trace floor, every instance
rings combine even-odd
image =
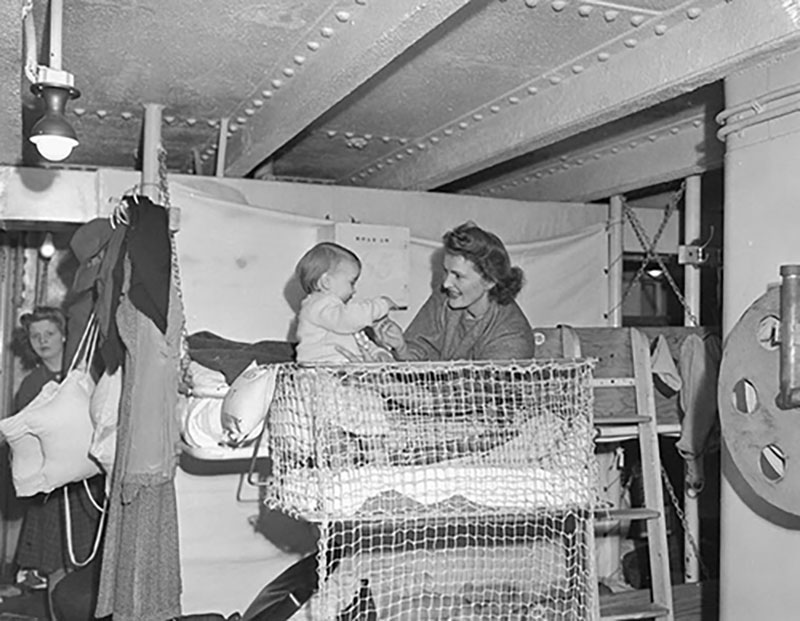
[[[676,584],[673,589],[675,621],[718,621],[718,587],[715,579],[718,574],[716,567],[712,566],[702,574],[711,578],[702,583],[692,584]],[[16,597],[2,597],[3,587],[9,587],[12,577],[0,575],[0,621],[49,621],[46,592],[42,591],[26,591]],[[624,618],[625,612],[634,609],[640,608],[649,601],[649,590],[637,590],[618,593],[601,597],[601,608],[603,616],[621,615],[615,618]],[[626,577],[630,583],[644,588],[649,585],[648,576],[637,576],[631,575]],[[682,553],[670,546],[671,557],[675,554],[676,558],[671,558],[671,562],[676,568],[680,567]],[[715,558],[719,549],[712,549],[706,558]]]
[[[673,590],[675,613],[675,621],[718,621],[718,590],[716,581],[703,583],[676,585]],[[0,604],[0,621],[48,621],[45,591],[33,591],[16,597],[6,598]],[[604,597],[600,600],[603,614],[624,613],[624,611],[639,607],[647,601],[648,593],[640,591],[634,591]]]
[[[718,585],[716,581],[712,581],[703,583],[681,584],[673,586],[674,621],[715,621],[719,620],[718,603]],[[649,600],[649,591],[630,591],[607,596],[601,597],[601,614],[603,618],[615,618],[614,615],[620,615],[623,619],[626,612],[641,609]]]
[[[49,617],[47,612],[46,591],[26,591],[20,595],[9,597],[3,596],[0,602],[0,621],[48,621]],[[0,585],[0,592],[2,592],[2,586],[8,585]]]

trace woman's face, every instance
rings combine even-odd
[[[445,278],[442,287],[448,297],[449,307],[455,309],[466,309],[474,316],[481,316],[487,309],[489,304],[488,293],[495,284],[484,278],[476,269],[473,263],[462,256],[445,253],[443,262],[445,274]]]
[[[54,361],[59,359],[63,353],[64,337],[57,324],[50,320],[41,320],[30,323],[28,331],[30,344],[36,354],[44,361],[50,360]]]

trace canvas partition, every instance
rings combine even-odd
[[[596,224],[566,236],[533,242],[509,248],[512,260],[524,270],[527,281],[518,299],[532,324],[538,327],[556,326],[561,324],[584,327],[607,325],[608,299],[608,238],[605,224]]]
[[[409,310],[395,316],[405,326],[437,282],[440,260],[435,253],[445,231],[469,219],[499,235],[509,247],[514,262],[525,269],[527,283],[518,300],[533,325],[569,324],[579,326],[604,325],[607,308],[607,247],[605,229],[608,206],[597,204],[559,203],[534,203],[438,193],[412,192],[170,174],[171,203],[182,211],[178,243],[186,279],[184,286],[190,330],[211,330],[242,340],[291,338],[293,317],[302,293],[291,278],[297,260],[319,237],[320,230],[337,222],[356,222],[409,228],[412,242]],[[0,167],[0,220],[11,226],[83,221],[109,214],[124,193],[134,191],[141,178],[137,172],[120,170],[78,171]]]
[[[292,339],[295,315],[303,294],[294,276],[296,261],[320,238],[319,229],[330,225],[330,221],[242,204],[173,184],[172,201],[181,207],[181,228],[178,241],[189,331],[212,330],[234,340],[274,339]],[[533,326],[565,324],[580,326],[605,325],[604,313],[607,309],[607,238],[604,225],[594,224],[560,237],[509,245],[512,262],[525,270],[526,282],[518,300]],[[411,275],[409,309],[392,315],[403,325],[407,324],[441,278],[441,232],[432,230],[430,239],[411,237]],[[455,215],[452,226],[462,221]]]

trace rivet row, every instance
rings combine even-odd
[[[455,128],[465,132],[470,126],[470,121],[479,122],[486,116],[481,110],[469,113],[469,119],[454,120],[451,125],[435,131],[423,139],[433,145],[440,144],[441,140],[452,136]],[[505,106],[513,106],[520,103],[521,99],[517,94],[509,94],[501,101],[495,101],[486,108],[493,115],[499,114]],[[554,87],[563,83],[569,76],[565,76],[560,73],[552,73],[535,79],[540,84],[544,81]],[[606,8],[602,13],[603,20],[608,23],[616,22],[622,16],[622,11],[615,8]],[[634,12],[629,19],[630,26],[640,28],[651,18],[647,15]],[[587,18],[594,14],[595,5],[584,2],[577,5],[577,12],[580,17]],[[582,74],[588,69],[584,62],[576,62],[564,69],[576,76]],[[570,3],[566,0],[554,0],[548,3],[552,10],[559,13],[567,9]],[[628,37],[622,40],[623,48],[632,49],[638,46],[640,41],[638,37]],[[598,63],[605,63],[613,56],[609,50],[600,50],[594,58]],[[668,32],[668,26],[664,22],[652,25],[654,35],[663,36]],[[524,87],[524,92],[530,97],[536,96],[540,91],[540,86],[530,84]],[[404,158],[403,152],[387,156],[382,162],[390,166],[396,161]],[[689,19],[697,19],[701,11],[695,7],[686,10],[685,16]],[[524,6],[533,9],[540,7],[540,0],[524,0]],[[361,174],[355,174],[350,178],[356,180],[364,178]],[[411,154],[412,150],[407,150],[406,154]]]
[[[230,136],[238,130],[254,116],[257,109],[262,109],[270,99],[274,97],[275,91],[279,90],[286,85],[286,80],[293,78],[297,75],[297,71],[307,63],[308,59],[305,54],[296,53],[291,56],[291,65],[284,66],[279,69],[281,77],[274,77],[269,80],[269,88],[262,89],[258,94],[248,101],[241,104],[244,114],[236,117],[236,123],[229,126],[228,136]],[[339,9],[332,16],[335,21],[340,24],[346,24],[352,21],[353,14],[349,10]],[[329,25],[324,25],[318,29],[317,34],[325,39],[332,39],[335,34],[335,29]],[[313,53],[320,50],[321,44],[314,37],[304,42],[305,49]],[[365,6],[368,0],[353,0],[356,5]]]
[[[596,151],[573,156],[565,155],[560,156],[559,163],[555,165],[551,162],[534,171],[529,170],[514,179],[507,179],[494,185],[479,190],[476,194],[480,195],[491,194],[495,195],[504,190],[508,190],[521,184],[526,184],[536,179],[541,179],[572,168],[582,166],[589,160],[597,161],[605,157],[617,155],[626,150],[636,149],[645,140],[651,144],[663,137],[677,136],[683,127],[691,126],[697,128],[701,127],[704,122],[700,119],[694,119],[680,124],[671,126],[655,132],[651,132],[639,139],[629,139],[624,146],[619,145],[605,146]]]

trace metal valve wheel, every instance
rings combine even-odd
[[[772,287],[747,309],[727,338],[724,349],[719,376],[718,399],[721,428],[730,456],[743,477],[755,493],[770,505],[792,515],[800,516],[800,408],[781,409],[778,405],[780,366],[780,287]]]

